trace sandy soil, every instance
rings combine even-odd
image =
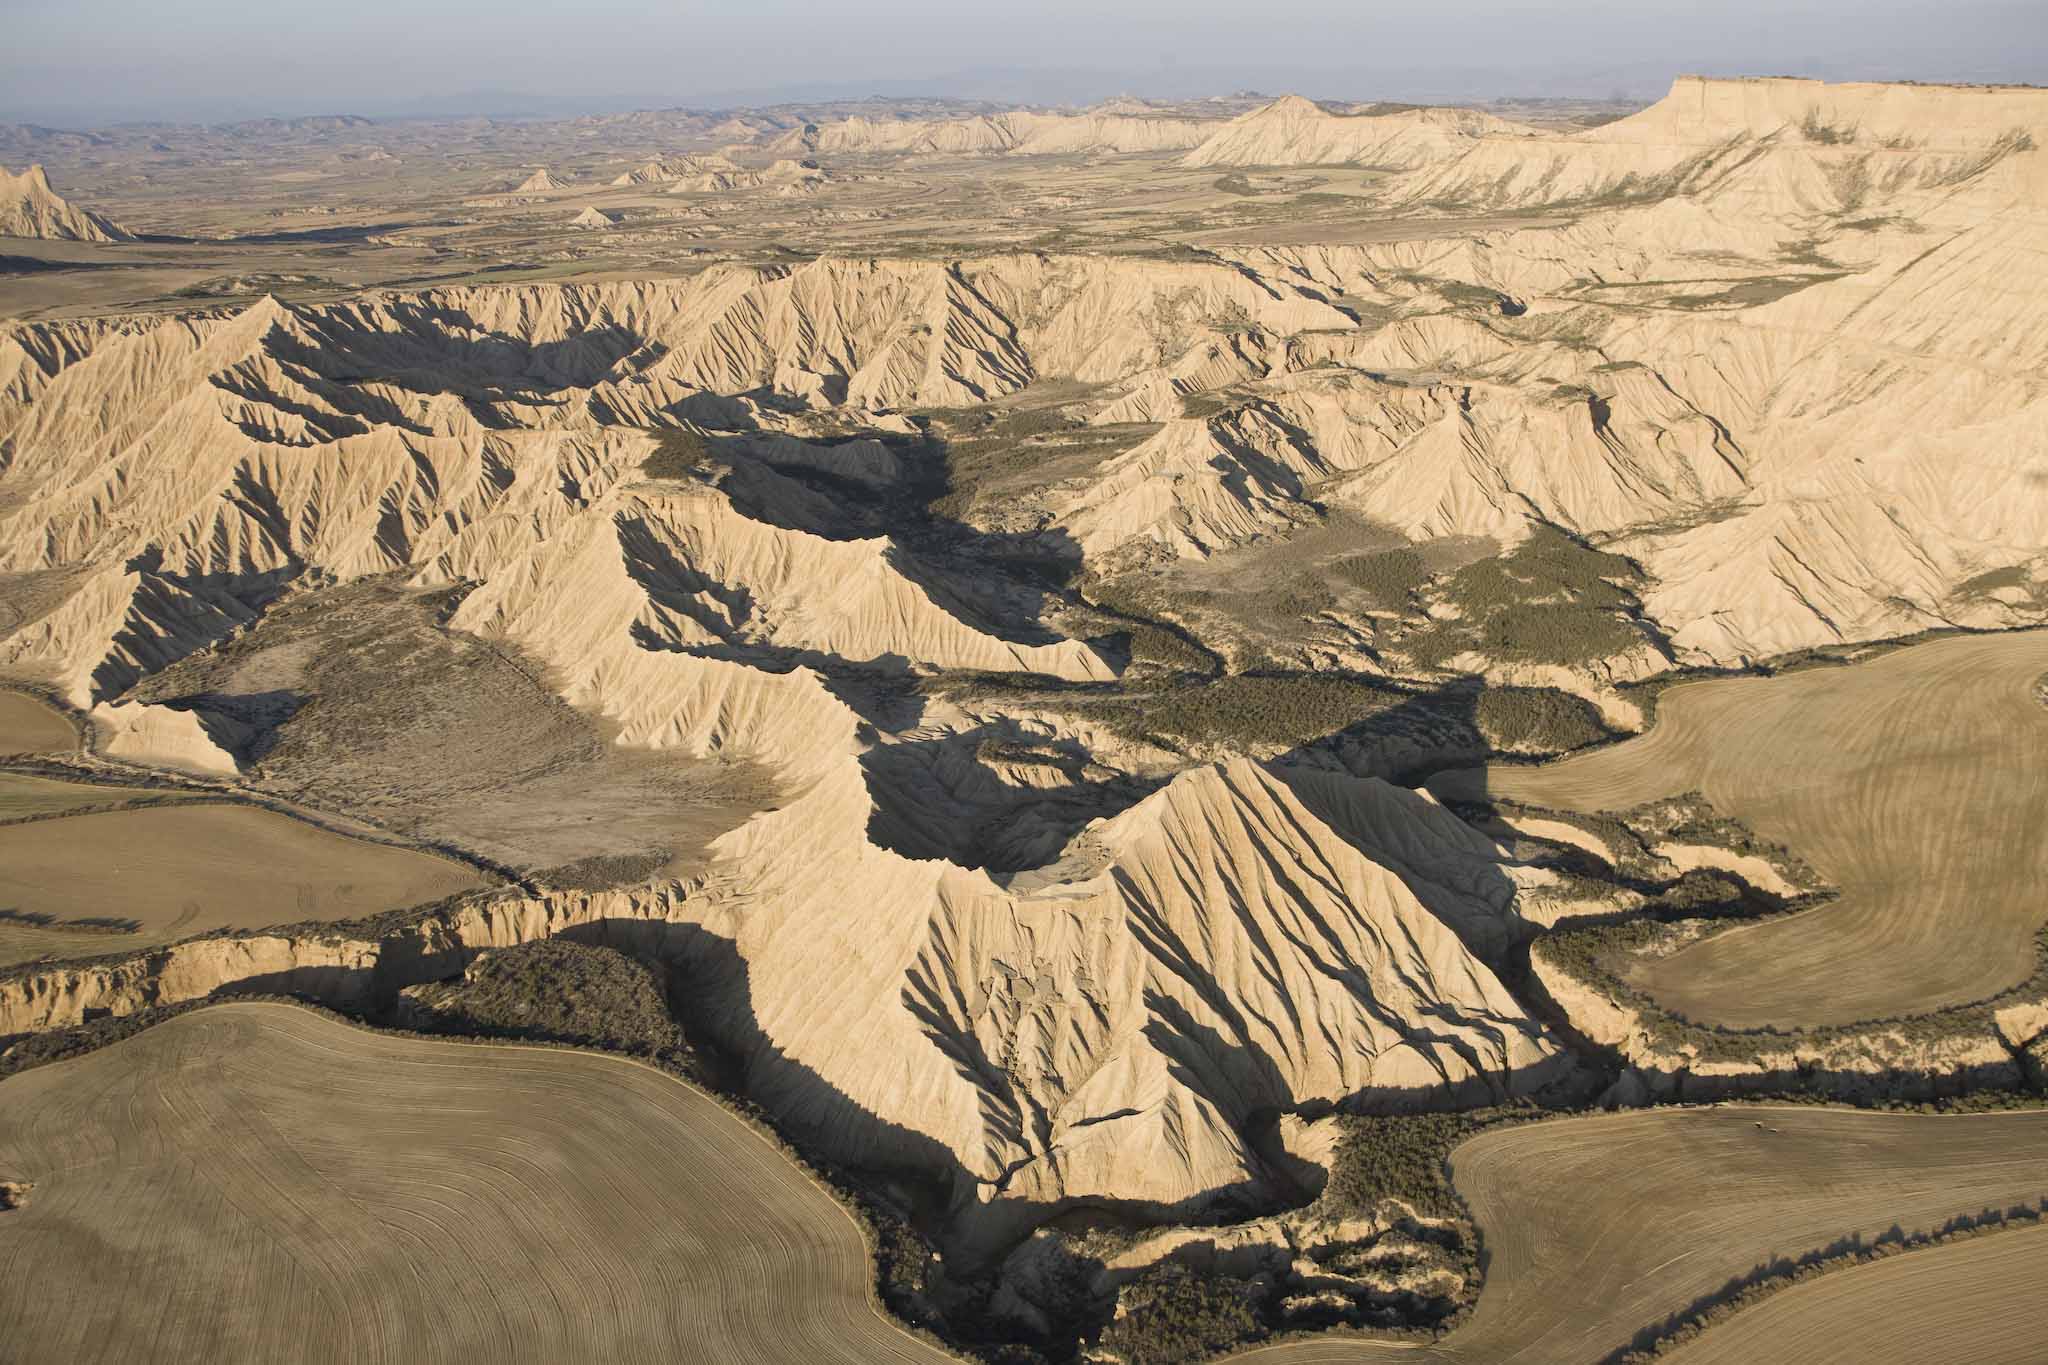
[[[0,827],[0,906],[28,916],[52,915],[59,921],[106,917],[135,923],[135,933],[80,935],[74,952],[114,952],[222,928],[252,928],[299,921],[345,919],[436,899],[484,883],[481,877],[461,864],[428,854],[355,840],[256,807],[210,804],[95,813]],[[13,942],[14,928],[0,925],[0,962],[39,955],[49,948]]]
[[[102,785],[67,781],[24,773],[0,772],[0,823],[63,814],[71,811],[120,805],[143,799],[178,799],[181,794],[175,790]]]
[[[2048,720],[2030,687],[2048,664],[2048,633],[1938,639],[1849,667],[1683,685],[1664,694],[1656,728],[1639,740],[1552,765],[1489,770],[1493,791],[1534,804],[1589,810],[1619,808],[1697,787],[1721,810],[1799,853],[1842,891],[1840,899],[1815,911],[1728,932],[1646,966],[1638,980],[1659,1002],[1695,1020],[1732,1026],[1833,1024],[1923,1011],[1993,995],[2031,972],[2048,852],[2038,832],[2048,779],[2037,760]]]
[[[73,749],[77,741],[77,735],[70,721],[61,713],[34,697],[24,693],[0,690],[0,756]]]
[[[443,629],[435,620],[435,601],[383,578],[301,598],[271,615],[228,650],[191,659],[149,680],[138,694],[149,698],[218,691],[284,699],[256,718],[276,724],[244,779],[258,790],[366,819],[414,839],[454,846],[520,869],[558,865],[593,856],[666,857],[676,869],[695,865],[706,843],[773,799],[772,783],[745,766],[617,747],[602,725],[550,692],[542,669],[505,646]]]
[[[87,1057],[27,1073],[0,1086],[0,1178],[35,1183],[28,1206],[0,1215],[0,1305],[12,1355],[45,1360],[537,1361],[666,1358],[753,1362],[941,1360],[870,1308],[868,1252],[854,1222],[767,1142],[698,1091],[642,1065],[589,1053],[436,1043],[374,1035],[286,1005],[252,1003],[209,1008]]]
[[[1667,1357],[1675,1365],[1729,1365],[1775,1358],[1821,1365],[1898,1365],[1935,1360],[1971,1361],[1978,1365],[2029,1365],[2040,1360],[2048,1331],[2048,1299],[2039,1290],[2048,1280],[2048,1228],[2036,1227],[1978,1240],[1967,1240],[1879,1263],[1847,1269],[1786,1291],[1716,1327],[1697,1342]]]

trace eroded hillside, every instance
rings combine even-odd
[[[89,752],[43,759],[73,780],[152,766],[209,795],[297,804],[491,868],[510,888],[415,914],[30,964],[0,977],[0,1037],[52,1030],[260,982],[373,1014],[489,949],[569,932],[661,958],[695,1042],[804,1150],[910,1190],[931,1233],[977,1274],[1047,1219],[1084,1207],[1147,1222],[1265,1213],[1311,1194],[1331,1113],[1462,1108],[1607,1086],[1587,1018],[1529,981],[1527,942],[1562,922],[1716,903],[1782,912],[1827,889],[1730,845],[1699,855],[1634,814],[1591,837],[1560,815],[1430,795],[1432,774],[1590,746],[1648,726],[1653,677],[1853,648],[1934,630],[2035,626],[2048,610],[2048,337],[2027,322],[2048,302],[2048,97],[2036,92],[1686,80],[1651,110],[1589,130],[1548,131],[1468,111],[1342,110],[1288,100],[1227,122],[1120,111],[786,128],[768,150],[827,164],[660,158],[603,181],[623,193],[840,193],[831,154],[1172,154],[1188,168],[1346,165],[1375,172],[1344,212],[1422,222],[1400,241],[1224,241],[1170,251],[821,254],[642,278],[364,291],[4,325],[0,350],[0,672],[90,717]],[[1536,222],[1474,227],[1472,214],[1513,209]]]

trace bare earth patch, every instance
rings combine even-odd
[[[425,853],[352,839],[267,810],[245,806],[210,803],[84,814],[0,827],[0,905],[28,916],[52,916],[57,922],[111,916],[136,923],[134,934],[94,936],[73,946],[73,953],[112,952],[225,928],[251,928],[312,920],[341,920],[432,900],[485,884],[484,877],[461,863]],[[44,933],[0,922],[0,962],[17,961],[54,951]]]
[[[945,1360],[881,1319],[870,1305],[868,1254],[858,1227],[780,1151],[700,1092],[648,1066],[590,1052],[430,1042],[363,1031],[285,1004],[249,1003],[202,1009],[90,1056],[28,1072],[0,1085],[0,1172],[35,1183],[33,1202],[8,1213],[0,1249],[0,1319],[8,1322],[8,1351],[25,1359],[472,1360],[695,1359],[749,1362]]]

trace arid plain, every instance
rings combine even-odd
[[[1334,105],[1263,95],[1048,111],[926,99],[532,121],[312,119],[92,131],[0,126],[0,539],[0,1334],[32,1359],[473,1358],[1193,1360],[1917,1360],[1958,1341],[1976,1358],[2027,1359],[2048,1170],[2044,747],[2048,716],[2048,90],[1681,77],[1663,100]]]

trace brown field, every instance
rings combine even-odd
[[[60,712],[33,696],[19,692],[0,690],[0,756],[73,749],[77,742],[77,734],[71,722]]]
[[[74,782],[24,773],[0,772],[0,823],[28,818],[57,815],[72,811],[121,805],[138,800],[181,799],[188,794],[174,789],[157,789]]]
[[[2041,837],[2048,773],[2039,760],[2048,737],[2048,710],[2032,694],[2033,681],[2048,667],[2048,632],[1937,639],[1848,667],[1686,684],[1663,694],[1655,728],[1638,740],[1547,766],[1489,769],[1491,790],[1521,802],[1590,811],[1619,808],[1697,787],[1721,810],[1802,855],[1843,893],[1838,900],[1811,912],[1724,933],[1641,968],[1634,981],[1664,1006],[1696,1022],[1740,1027],[1829,1025],[1920,1012],[1988,997],[2022,980],[2034,966],[2034,934],[2048,914],[2038,891],[2048,880],[2048,841]]]
[[[0,909],[58,922],[40,929],[0,921],[0,964],[68,951],[74,954],[114,952],[218,929],[350,918],[435,899],[484,884],[482,876],[461,864],[432,855],[353,839],[249,805],[207,804],[83,814],[0,827]],[[100,918],[136,922],[135,933],[58,934],[66,943],[49,942],[65,921]]]
[[[0,1214],[0,1309],[10,1358],[44,1360],[552,1361],[685,1359],[748,1362],[944,1360],[873,1311],[866,1244],[853,1219],[767,1141],[697,1090],[643,1065],[598,1054],[432,1042],[372,1034],[287,1005],[244,1002],[185,1015],[101,1052],[20,1075],[0,1085],[0,1178],[35,1182],[27,1207]]]
[[[1907,1232],[1930,1229],[1950,1218],[2048,1196],[2048,1112],[1961,1116],[1920,1116],[1785,1106],[1731,1106],[1706,1110],[1638,1112],[1493,1130],[1455,1150],[1452,1178],[1473,1209],[1491,1257],[1486,1284],[1471,1322],[1435,1347],[1386,1349],[1390,1359],[1585,1365],[1629,1345],[1634,1335],[1776,1257],[1798,1257],[1856,1233],[1872,1239],[1895,1225]],[[1349,1362],[1382,1348],[1331,1339],[1251,1351],[1244,1359]]]
[[[2036,1227],[1977,1240],[1968,1240],[1830,1274],[1788,1290],[1715,1327],[1697,1341],[1667,1357],[1675,1365],[1741,1365],[1771,1359],[1796,1360],[1809,1365],[1896,1365],[1939,1360],[1967,1361],[1977,1365],[2032,1365],[2048,1355],[2048,1298],[2040,1291],[2048,1282],[2048,1228]]]

